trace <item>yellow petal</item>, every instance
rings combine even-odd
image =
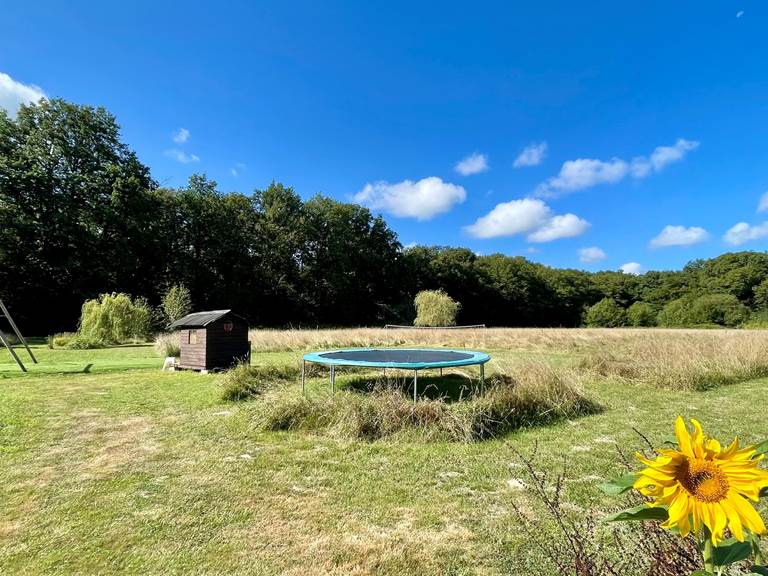
[[[739,495],[733,495],[728,498],[728,500],[734,507],[740,516],[744,526],[757,535],[761,535],[766,532],[766,528],[762,519],[749,502]]]
[[[721,444],[715,439],[709,439],[706,444],[705,448],[709,456],[716,456],[720,454],[722,450]]]
[[[704,436],[702,428],[700,423],[696,419],[692,418],[691,422],[694,428],[694,432],[692,436],[692,447],[695,454],[697,458],[704,458]]]
[[[720,502],[728,518],[728,524],[731,531],[736,539],[741,542],[745,541],[741,519],[739,514],[730,501],[730,499],[727,499]]]
[[[716,503],[710,506],[710,510],[713,522],[712,533],[712,542],[716,545],[724,539],[724,531],[728,522],[726,513],[719,503]]]
[[[668,523],[670,526],[679,525],[681,518],[689,516],[689,503],[687,495],[681,494],[675,498],[668,510]]]
[[[736,437],[726,450],[721,453],[720,458],[730,458],[731,455],[735,453],[739,450],[739,442],[738,437]]]
[[[697,535],[700,533],[702,520],[701,506],[698,501],[694,500],[692,508],[693,514],[693,525],[694,531]]]
[[[680,450],[683,454],[690,458],[694,458],[690,435],[687,429],[683,418],[679,416],[676,421],[675,426],[675,430],[676,436]]]

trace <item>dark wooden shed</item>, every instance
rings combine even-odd
[[[250,344],[248,338],[248,324],[245,319],[229,310],[216,310],[189,314],[173,323],[170,328],[180,331],[180,358],[178,368],[205,371],[220,369],[226,369],[241,361],[250,361]]]

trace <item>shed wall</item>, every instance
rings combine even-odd
[[[207,369],[207,330],[204,328],[194,328],[194,329],[179,330],[180,342],[180,367],[200,370]],[[196,332],[196,342],[190,342],[190,332]]]

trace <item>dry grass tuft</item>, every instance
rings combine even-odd
[[[580,363],[580,368],[603,376],[616,377],[669,389],[704,390],[719,386],[768,376],[768,339],[765,332],[709,331],[701,331],[693,333],[675,333],[673,338],[668,333],[655,334],[651,331],[646,338],[638,338],[612,347],[604,346],[587,353]]]
[[[222,390],[222,399],[231,401],[244,400],[261,395],[269,388],[278,383],[289,382],[295,382],[300,374],[299,369],[293,365],[253,366],[245,363],[241,363],[223,374],[219,380]]]
[[[404,436],[410,439],[460,441],[469,442],[497,437],[516,429],[547,424],[555,421],[599,412],[599,406],[584,396],[573,372],[555,369],[542,364],[529,364],[512,375],[496,375],[489,380],[487,393],[457,402],[449,402],[444,399],[419,399],[416,403],[399,389],[376,387],[369,393],[341,392],[333,396],[319,395],[307,397],[278,388],[266,393],[254,409],[254,423],[261,430],[290,430],[323,431],[335,436],[368,440]]]
[[[155,336],[154,349],[158,356],[165,357],[176,357],[180,356],[180,337],[178,333],[162,333]]]

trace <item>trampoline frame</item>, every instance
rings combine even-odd
[[[421,348],[353,348],[349,349],[330,350],[305,354],[302,359],[301,379],[302,393],[305,394],[305,385],[306,363],[313,363],[326,365],[330,366],[330,384],[331,394],[335,394],[335,367],[340,366],[382,368],[386,375],[386,369],[413,370],[414,374],[413,383],[413,401],[417,402],[418,382],[418,371],[429,369],[439,369],[441,377],[443,368],[475,365],[479,365],[481,394],[484,389],[484,365],[491,359],[489,354],[468,350]],[[384,362],[327,358],[322,355],[349,352],[362,352],[395,351],[438,352],[455,352],[461,354],[470,354],[470,357],[458,360],[435,362]]]

